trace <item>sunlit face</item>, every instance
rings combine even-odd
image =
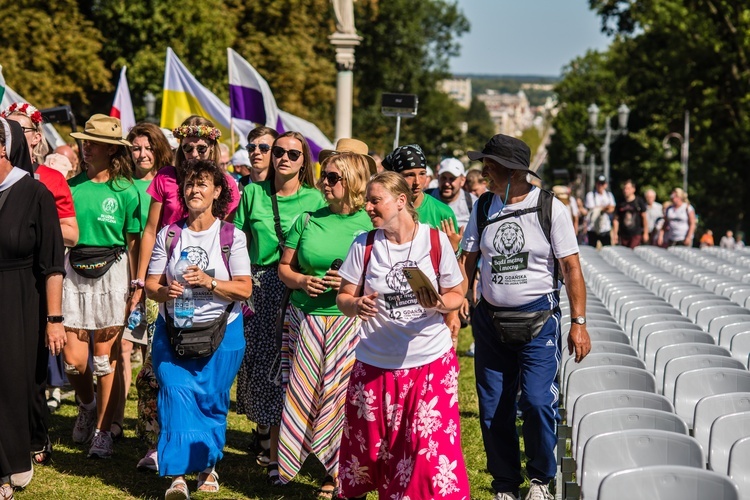
[[[403,207],[406,202],[406,197],[402,195],[395,199],[392,194],[379,183],[370,183],[367,188],[365,208],[366,212],[370,216],[373,226],[377,228],[382,226],[394,218],[398,216],[399,208]]]
[[[273,144],[274,140],[273,136],[266,134],[255,139],[247,146],[252,168],[259,170],[265,170],[270,166],[271,160],[271,155],[270,148]],[[250,147],[250,144],[254,144],[256,147]]]
[[[344,199],[346,192],[346,182],[342,176],[342,172],[331,162],[326,165],[326,166],[322,172],[318,183],[325,198],[328,203],[335,202],[340,202]]]
[[[677,192],[673,191],[670,195],[670,198],[673,204],[677,207],[681,206],[682,204],[682,200]]]
[[[33,158],[33,148],[42,141],[42,135],[34,125],[30,118],[24,114],[14,113],[6,118],[20,124],[23,130],[27,143],[31,157]]]
[[[630,198],[630,197],[634,196],[636,190],[634,185],[631,183],[625,183],[623,186],[623,193],[626,198]]]
[[[109,164],[110,158],[117,146],[111,144],[87,140],[83,140],[83,150],[82,148],[83,159],[86,164],[98,167],[102,167]]]
[[[281,157],[273,156],[275,172],[284,177],[292,177],[299,174],[300,170],[304,164],[304,154],[300,154],[296,160],[290,160],[288,150],[303,152],[303,145],[299,140],[293,137],[282,137],[276,141],[276,146],[286,151]]]
[[[430,179],[425,168],[413,168],[411,169],[403,170],[401,174],[411,188],[413,196],[415,200],[422,195],[422,191],[428,184]]]
[[[503,167],[489,158],[483,158],[483,164],[482,175],[490,181],[495,186],[502,186],[504,189],[511,177],[511,170]]]
[[[457,177],[448,172],[443,172],[438,178],[440,193],[442,199],[452,201],[457,198],[460,194],[465,182],[465,176],[459,176]]]
[[[201,213],[211,209],[214,200],[218,198],[221,192],[221,188],[215,185],[212,178],[205,173],[203,175],[185,180],[183,190],[186,205],[189,211],[196,213]]]
[[[135,165],[140,170],[146,172],[151,170],[154,166],[154,154],[147,136],[137,136],[132,141],[131,151]]]
[[[656,194],[653,190],[649,190],[644,194],[646,202],[650,205],[654,203],[656,198]]]
[[[212,153],[213,143],[204,138],[196,137],[185,137],[182,141],[180,146],[186,159],[194,159],[209,160]]]

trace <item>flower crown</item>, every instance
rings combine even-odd
[[[173,133],[176,138],[183,139],[189,137],[199,137],[208,138],[215,141],[221,136],[221,131],[217,128],[205,125],[183,125],[174,129],[173,128]]]
[[[35,107],[28,103],[13,103],[5,110],[0,114],[5,119],[13,113],[19,113],[23,114],[29,118],[35,126],[40,125],[43,118],[41,112]]]

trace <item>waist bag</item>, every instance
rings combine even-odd
[[[76,273],[83,277],[91,279],[99,278],[108,272],[108,271],[115,262],[120,260],[121,256],[125,251],[125,247],[117,247],[111,248],[79,245],[70,249],[69,254],[69,261],[71,266]]]
[[[224,337],[228,318],[234,303],[230,303],[220,316],[213,321],[202,325],[195,325],[190,328],[181,329],[176,327],[172,318],[166,310],[166,330],[171,345],[177,358],[190,359],[207,357],[213,354],[221,343]]]
[[[528,343],[538,336],[547,320],[559,310],[557,309],[528,312],[524,312],[503,310],[499,310],[485,301],[485,303],[490,313],[496,338],[503,344],[516,345],[523,345]]]

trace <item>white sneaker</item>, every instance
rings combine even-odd
[[[96,406],[90,410],[86,410],[83,406],[79,405],[78,408],[78,415],[75,422],[72,437],[74,442],[81,444],[89,442],[93,437],[95,429],[97,417]]]
[[[138,471],[149,471],[158,472],[158,464],[157,449],[149,449],[143,458],[138,462],[137,467]]]
[[[496,493],[493,500],[520,500],[516,496],[511,493],[507,492],[502,492],[504,493],[497,492],[499,493]]]
[[[466,356],[470,357],[474,357],[475,355],[475,344],[473,341],[469,348],[466,352]]]
[[[10,479],[10,484],[13,488],[22,489],[26,488],[32,480],[34,473],[33,463],[30,470],[23,472],[11,474]]]
[[[92,442],[88,455],[88,458],[93,458],[106,459],[111,458],[113,451],[113,440],[110,432],[96,430]]]
[[[531,483],[530,488],[524,500],[554,500],[554,496],[549,492],[548,486],[532,479]]]

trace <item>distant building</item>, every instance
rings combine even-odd
[[[438,89],[447,94],[461,106],[467,109],[470,107],[472,96],[472,90],[471,79],[449,79],[443,80],[438,83]]]
[[[477,96],[479,100],[484,103],[496,128],[496,133],[500,133],[512,136],[520,136],[523,131],[533,126],[534,114],[526,95],[522,90],[515,94],[509,94],[499,93],[493,90],[489,90],[484,94]]]

